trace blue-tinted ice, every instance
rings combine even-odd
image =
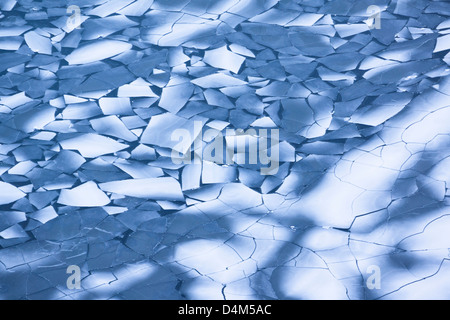
[[[0,9],[0,299],[450,299],[450,1],[368,0],[87,0],[58,1],[1,0]],[[247,156],[234,148],[258,146],[262,130],[279,132],[277,169],[266,175],[261,174],[261,163],[239,162]],[[67,285],[68,266],[81,267],[80,290]],[[218,142],[233,162],[217,162],[218,154],[203,154]],[[180,129],[188,135],[181,142],[172,135]]]

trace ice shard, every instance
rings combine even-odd
[[[339,299],[344,300],[450,299],[449,227],[450,183],[450,2],[445,0],[96,0],[60,1],[0,0],[0,300],[170,299],[273,300]],[[80,269],[79,283],[72,279]]]
[[[98,40],[100,41],[93,42],[83,47],[76,49],[65,58],[68,63],[72,65],[85,64],[109,58],[129,50],[133,46],[130,44],[122,41],[110,40]]]
[[[121,195],[125,195],[140,198],[163,200],[183,201],[184,199],[179,183],[175,179],[170,177],[170,178],[137,179],[131,180],[114,181],[105,183],[100,185],[100,188],[105,191]]]

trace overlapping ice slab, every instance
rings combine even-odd
[[[0,9],[0,299],[450,299],[450,5],[449,1],[367,0],[109,0],[57,1],[1,0]],[[205,153],[219,141],[231,160],[248,159],[245,148],[256,146],[261,130],[278,130],[276,171],[262,176],[260,163],[218,161],[220,154]],[[80,290],[67,287],[69,265],[81,268]]]

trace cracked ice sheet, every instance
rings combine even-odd
[[[0,299],[449,299],[450,155],[450,13],[447,1],[374,1],[381,9],[380,29],[371,29],[368,8],[374,2],[354,0],[311,1],[245,0],[196,1],[136,0],[82,1],[79,19],[68,12],[65,1],[34,2],[9,0],[0,2]],[[278,130],[280,140],[272,145],[279,156],[275,172],[262,176],[260,162],[229,163],[220,158],[220,149],[207,153],[222,140],[226,157],[249,160],[262,130]],[[81,267],[81,289],[70,290],[66,285],[68,266]],[[373,270],[380,270],[379,282],[373,282]],[[229,155],[236,141],[237,156]]]

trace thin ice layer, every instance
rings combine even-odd
[[[73,2],[0,0],[0,251],[0,299],[352,299],[448,299],[450,266],[448,259],[450,122],[450,7],[448,1],[366,0],[264,0],[86,0]],[[77,266],[81,268],[80,289],[71,289],[68,271]]]

